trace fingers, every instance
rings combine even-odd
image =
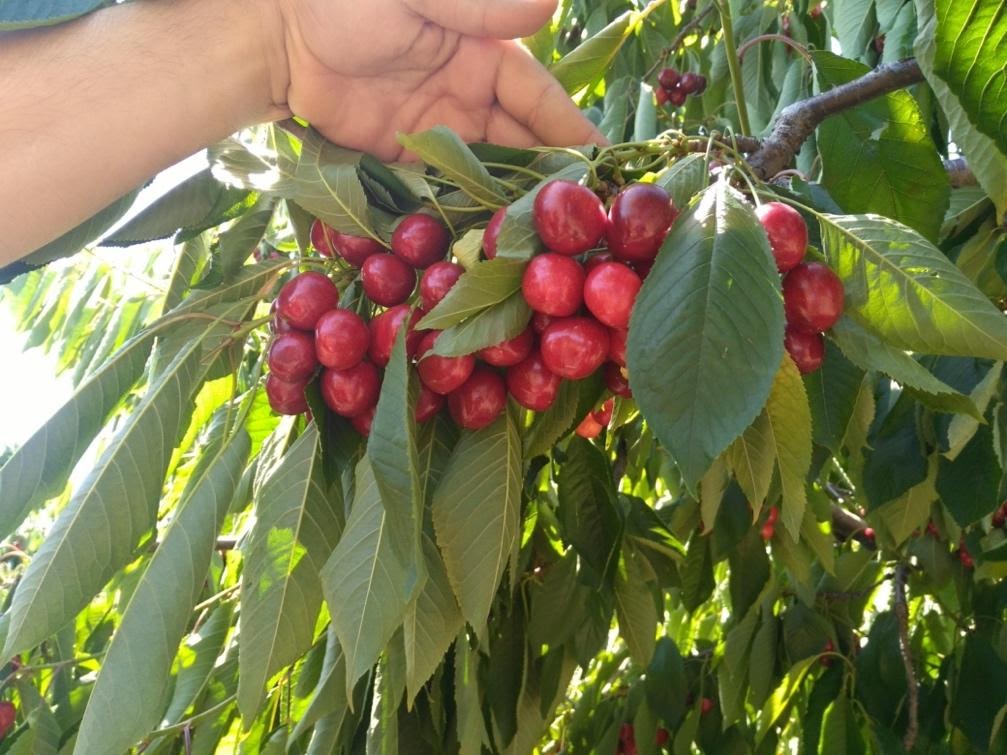
[[[556,0],[403,0],[409,8],[426,19],[447,29],[471,36],[501,39],[511,39],[532,34],[548,21],[555,9]]]
[[[550,146],[563,146],[606,143],[604,136],[579,110],[556,79],[526,51],[514,42],[506,45],[496,81],[496,95],[502,109],[537,138],[538,143]]]
[[[518,148],[531,148],[539,145],[539,141],[531,131],[512,117],[498,106],[494,106],[490,113],[486,128],[486,141],[496,144]]]

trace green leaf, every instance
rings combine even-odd
[[[424,535],[423,544],[423,553],[426,563],[427,578],[420,591],[407,607],[404,622],[404,633],[406,668],[407,701],[411,705],[420,691],[436,670],[448,649],[465,624],[451,587],[441,555],[432,539]]]
[[[307,133],[296,168],[294,191],[284,193],[298,204],[340,232],[363,236],[374,236],[372,221],[365,194],[357,173],[361,154],[340,148],[324,139],[318,132],[312,129]]]
[[[524,455],[527,462],[539,455],[546,454],[560,439],[568,434],[598,402],[603,389],[598,375],[578,381],[563,380],[554,403],[544,412],[537,413],[524,438]]]
[[[658,620],[657,608],[650,585],[645,579],[645,573],[639,561],[642,557],[632,548],[627,548],[621,563],[621,568],[617,571],[614,586],[615,604],[619,625],[620,634],[626,643],[631,657],[636,664],[645,667],[650,663],[654,653]]]
[[[762,707],[771,691],[777,659],[778,631],[778,619],[773,615],[771,610],[764,609],[762,619],[754,636],[749,657],[749,700],[757,710]]]
[[[410,135],[400,134],[398,138],[401,145],[416,154],[421,160],[437,169],[446,177],[479,203],[492,207],[497,207],[505,203],[506,197],[500,185],[455,132],[443,126],[436,126],[426,131]]]
[[[959,99],[970,120],[980,132],[993,139],[1001,153],[1007,154],[1007,73],[1003,65],[1003,46],[1007,28],[1007,15],[1000,0],[976,0],[968,4],[955,3],[950,0],[935,0],[936,20],[934,71]]]
[[[172,330],[170,343],[162,344],[162,360],[150,380],[146,393],[129,415],[63,511],[24,574],[10,608],[10,629],[4,649],[5,656],[34,647],[69,621],[133,555],[134,546],[154,524],[164,476],[192,396],[208,369],[203,360],[204,348],[212,349],[214,340],[227,336],[232,328],[220,321],[243,316],[248,304],[225,305],[207,320],[191,321]],[[179,346],[171,353],[172,344]]]
[[[804,376],[805,389],[808,395],[812,418],[813,438],[815,443],[838,453],[851,418],[865,373],[863,369],[854,364],[844,356],[832,341],[826,341],[826,353],[821,369]]]
[[[932,459],[925,480],[913,486],[900,497],[882,505],[874,512],[884,523],[885,527],[897,546],[905,542],[917,530],[925,526],[929,521],[932,505],[939,498],[935,487],[937,466]]]
[[[351,696],[354,683],[372,667],[402,621],[409,599],[407,570],[396,557],[390,539],[385,510],[369,459],[365,457],[357,464],[354,502],[344,533],[322,572],[325,595],[335,630],[346,657],[346,693]]]
[[[481,702],[482,694],[478,671],[479,663],[479,652],[470,646],[463,631],[455,642],[455,667],[454,680],[455,702],[457,713],[457,735],[460,755],[480,755],[483,745],[487,740],[487,736]]]
[[[371,705],[370,719],[367,734],[366,749],[367,755],[396,755],[400,752],[399,739],[398,711],[405,687],[405,672],[403,655],[397,635],[388,652],[383,657],[376,668]]]
[[[482,310],[464,321],[443,331],[437,339],[433,350],[435,354],[446,356],[459,356],[473,353],[482,348],[495,345],[515,337],[525,330],[533,313],[519,290],[501,302]]]
[[[993,445],[993,432],[989,425],[982,425],[972,439],[952,462],[942,457],[940,458],[936,489],[945,505],[960,526],[965,527],[976,522],[996,510],[1000,502],[999,492],[1002,473]]]
[[[727,453],[728,464],[752,508],[753,521],[757,519],[768,494],[775,470],[776,456],[773,446],[768,415],[764,411],[756,419],[730,446]],[[713,520],[707,519],[711,525]]]
[[[587,174],[587,163],[578,160],[540,181],[523,196],[508,206],[497,242],[497,259],[505,259],[527,261],[541,249],[541,243],[534,226],[533,214],[534,200],[540,190],[552,180],[563,179],[581,182]]]
[[[167,691],[171,666],[194,606],[203,587],[218,532],[238,483],[250,446],[248,435],[241,429],[233,437],[203,450],[199,468],[191,477],[173,519],[131,598],[104,658],[79,729],[74,751],[82,753],[124,752],[159,724]]]
[[[479,264],[482,250],[482,243],[484,232],[484,228],[476,228],[468,231],[454,242],[451,248],[451,253],[467,272]]]
[[[711,537],[701,535],[697,529],[689,543],[685,558],[680,569],[682,585],[682,604],[690,612],[694,611],[710,597],[716,585],[713,572],[713,565],[710,541]]]
[[[9,0],[0,7],[0,31],[30,28],[62,23],[110,4],[110,0]]]
[[[781,518],[793,541],[798,539],[807,501],[805,482],[811,463],[811,415],[801,376],[794,362],[787,355],[783,360],[766,406],[768,435],[776,456],[782,494]]]
[[[834,21],[836,34],[842,50],[849,58],[862,58],[874,38],[877,22],[875,11],[875,0],[836,0],[832,9],[832,17]]]
[[[819,660],[814,656],[810,656],[793,665],[785,675],[780,685],[774,690],[766,704],[762,707],[756,737],[757,744],[762,742],[769,731],[789,707],[795,694],[801,687],[805,676],[809,670]]]
[[[453,454],[443,478],[434,495],[432,513],[437,542],[443,555],[448,577],[465,619],[480,633],[484,633],[489,610],[519,532],[522,462],[520,436],[514,419],[509,411],[488,426],[478,431],[464,433]]]
[[[936,241],[949,199],[950,189],[946,172],[915,99],[908,91],[896,91],[849,109],[824,121],[817,130],[817,144],[822,160],[822,183],[836,202],[848,213],[877,213],[908,225],[932,241]],[[860,77],[870,71],[867,66],[824,51],[813,52],[819,85],[824,90]]]
[[[1007,358],[1007,318],[990,303],[943,254],[915,232],[889,219],[876,216],[852,216],[822,215],[820,219],[823,247],[830,265],[843,281],[846,294],[846,313],[896,348],[937,355],[988,357],[1001,360]]]
[[[307,707],[291,732],[290,741],[294,742],[324,718],[333,717],[340,722],[345,718],[349,708],[349,701],[346,696],[345,673],[345,659],[333,626],[331,622],[326,631],[325,653],[318,682]],[[331,718],[330,722],[335,723]]]
[[[315,626],[322,600],[321,569],[335,546],[342,527],[342,503],[329,495],[323,477],[319,435],[316,423],[311,423],[260,485],[255,498],[256,521],[243,551],[241,594],[238,706],[248,727],[264,701],[266,684],[275,673],[307,652],[313,642]]]
[[[638,26],[637,15],[634,11],[626,11],[617,17],[600,31],[588,38],[550,67],[550,71],[559,81],[567,93],[571,95],[592,84],[604,76],[624,43]]]
[[[779,278],[765,235],[753,212],[723,181],[705,193],[695,211],[678,218],[639,294],[630,325],[628,348],[629,372],[633,393],[646,419],[680,466],[686,485],[692,490],[711,463],[759,415],[783,355],[783,312]]]
[[[950,697],[950,720],[964,732],[978,751],[989,752],[990,738],[1004,702],[1007,698],[1007,666],[998,651],[985,636],[970,633],[965,640],[957,682]]]
[[[629,113],[631,90],[636,87],[636,81],[632,77],[622,76],[606,86],[604,102],[603,116],[598,128],[611,143],[619,143],[624,140]]]
[[[272,219],[275,205],[272,201],[267,200],[258,204],[218,236],[218,244],[211,273],[219,272],[222,280],[232,280],[255,250],[265,234]]]
[[[502,302],[520,289],[524,266],[521,262],[499,258],[479,263],[463,274],[447,294],[416,326],[421,329],[443,329],[448,328],[495,304]]]
[[[709,175],[705,156],[694,153],[683,156],[671,163],[658,177],[655,183],[667,190],[672,199],[674,204],[680,211],[688,207],[690,200],[707,186],[709,182]]]
[[[231,603],[223,603],[213,610],[205,622],[192,632],[177,657],[175,663],[177,671],[171,700],[162,718],[163,725],[173,725],[181,721],[185,713],[209,684],[219,657],[232,627],[233,607]]]

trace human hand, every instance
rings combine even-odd
[[[578,110],[556,80],[512,38],[532,33],[550,18],[556,0],[278,0],[283,22],[287,68],[286,107],[309,122],[330,140],[345,147],[367,151],[384,160],[400,159],[403,151],[396,139],[397,132],[415,132],[440,124],[453,128],[465,141],[487,141],[521,147],[543,144],[558,146],[601,142],[604,138]]]

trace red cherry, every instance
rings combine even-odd
[[[497,250],[497,242],[506,213],[507,207],[502,207],[495,212],[491,218],[483,234],[482,246],[486,259],[495,259]]]
[[[295,415],[308,411],[308,406],[305,396],[305,389],[309,381],[305,379],[294,381],[286,381],[270,373],[265,380],[265,390],[270,406],[276,414]]]
[[[268,361],[270,372],[282,380],[293,381],[305,379],[311,376],[318,364],[314,340],[310,334],[302,331],[292,331],[276,336],[269,350]]]
[[[616,329],[627,329],[636,297],[642,284],[640,277],[626,265],[616,262],[607,262],[596,266],[586,277],[583,292],[585,307],[602,323]]]
[[[365,260],[361,268],[361,279],[365,295],[372,301],[382,306],[394,306],[406,302],[415,287],[416,275],[412,267],[401,259],[391,254],[374,254]]]
[[[678,107],[683,106],[687,98],[687,93],[682,88],[677,87],[669,91],[668,96],[669,101],[673,106]]]
[[[807,374],[818,370],[823,363],[825,346],[823,337],[821,333],[806,333],[788,326],[785,332],[784,345],[786,350],[802,374]]]
[[[590,255],[586,258],[583,265],[584,267],[585,273],[590,273],[593,269],[606,262],[613,262],[615,258],[613,256],[610,252],[601,252]]]
[[[499,374],[487,367],[478,364],[468,380],[448,396],[449,410],[454,421],[462,428],[476,430],[491,424],[503,411],[506,404],[506,386]]]
[[[804,258],[808,242],[808,229],[803,217],[794,208],[779,202],[769,202],[759,206],[755,212],[767,235],[778,270],[783,274],[798,265]]]
[[[633,725],[627,722],[621,725],[619,737],[621,741],[629,743],[635,742],[635,733]]]
[[[596,194],[586,187],[569,180],[557,179],[546,183],[535,197],[533,209],[533,217],[536,230],[546,247],[554,252],[567,255],[575,255],[587,251],[598,244],[605,232],[606,220],[604,206]]]
[[[871,527],[866,527],[863,531],[863,535],[865,539],[873,543],[876,539],[876,535],[875,530]]]
[[[346,369],[360,362],[367,353],[370,342],[370,332],[367,324],[354,312],[344,309],[335,309],[323,314],[316,325],[314,342],[318,360],[322,365],[335,369]]]
[[[442,331],[430,331],[423,336],[418,348],[419,359],[417,363],[417,369],[422,383],[436,393],[443,395],[449,394],[466,382],[472,373],[475,366],[475,358],[471,355],[452,357],[445,357],[426,353],[433,348],[435,341]]]
[[[507,388],[516,401],[526,408],[540,412],[549,408],[557,396],[561,383],[561,378],[546,367],[540,353],[536,352],[507,370],[506,377]]]
[[[693,94],[697,95],[701,95],[705,90],[707,86],[707,80],[705,76],[698,74],[696,76],[696,82]]]
[[[973,569],[975,566],[975,562],[963,541],[959,544],[958,555],[960,562],[965,569]]]
[[[656,103],[658,107],[663,107],[669,103],[669,90],[659,87],[654,90]]]
[[[516,336],[493,346],[487,347],[478,352],[479,358],[492,366],[503,367],[509,367],[517,364],[527,358],[531,353],[534,346],[534,332],[530,326]]]
[[[424,272],[420,280],[419,289],[422,308],[426,311],[432,310],[446,295],[465,271],[462,266],[451,262],[441,261],[433,264]]]
[[[810,18],[814,19],[818,19],[822,14],[822,4],[818,3],[810,9],[808,13]]]
[[[667,192],[662,188],[653,184],[635,183],[627,186],[616,195],[609,212],[606,234],[609,248],[616,258],[633,262],[649,262],[655,258],[671,226],[678,214]]]
[[[366,410],[361,414],[350,418],[350,422],[355,429],[364,437],[368,437],[371,431],[373,421],[376,411],[376,405]]]
[[[312,243],[321,254],[328,257],[340,257],[353,267],[360,267],[367,258],[374,254],[382,253],[386,250],[378,241],[369,237],[344,234],[316,219],[311,228],[311,237]]]
[[[767,522],[767,523],[762,526],[760,530],[760,535],[764,541],[768,541],[772,539],[774,535],[775,531],[774,525]]]
[[[574,380],[586,377],[598,369],[609,356],[609,330],[592,318],[582,317],[570,317],[553,322],[541,336],[540,350],[546,365],[551,371],[565,378]]]
[[[439,412],[443,405],[445,400],[444,396],[434,392],[421,382],[414,411],[415,418],[417,422],[425,422],[430,420]]]
[[[609,362],[604,365],[603,372],[603,376],[606,387],[615,395],[625,398],[632,398],[632,393],[627,379],[624,374],[623,368],[614,362]]]
[[[779,515],[779,508],[776,506],[771,506],[768,512],[766,519],[766,523],[773,525],[778,521]]]
[[[626,367],[626,344],[629,332],[625,329],[612,329],[610,332],[610,347],[609,358],[614,362],[621,367]]]
[[[658,82],[661,88],[666,89],[671,89],[675,87],[679,81],[680,75],[678,71],[673,68],[663,68],[658,75]]]
[[[699,87],[699,75],[691,71],[685,71],[681,76],[678,82],[678,88],[687,94],[691,94],[696,93]]]
[[[586,439],[594,439],[601,433],[604,427],[594,419],[591,413],[587,414],[575,429],[575,433],[579,436]]]
[[[532,327],[536,334],[541,335],[549,325],[558,318],[539,312],[534,312],[532,319]]]
[[[787,323],[796,329],[808,332],[820,332],[829,329],[842,315],[844,303],[844,291],[842,281],[827,265],[815,262],[797,264],[783,279],[783,296]]]
[[[379,396],[381,379],[378,369],[370,362],[364,361],[351,368],[344,370],[335,370],[327,368],[323,370],[320,385],[323,399],[329,408],[337,414],[350,418],[361,415],[376,404]]]
[[[16,720],[17,710],[13,703],[6,701],[0,701],[0,739],[5,738],[14,727]]]
[[[562,317],[572,315],[581,307],[585,277],[582,266],[575,260],[569,257],[554,253],[546,253],[534,257],[525,269],[522,280],[522,293],[529,306],[535,311]]]
[[[608,426],[612,417],[614,406],[614,400],[609,398],[597,409],[591,412],[591,415],[596,422],[603,426]]]
[[[290,280],[281,288],[277,301],[277,313],[294,327],[306,331],[313,330],[318,319],[323,313],[337,306],[340,294],[334,283],[324,274],[314,271],[301,273]]]
[[[701,702],[701,707],[700,711],[702,716],[704,716],[711,712],[714,709],[715,705],[714,701],[710,698],[704,697]]]
[[[422,331],[416,331],[412,328],[422,315],[418,310],[414,311],[407,305],[403,304],[391,308],[371,319],[369,324],[370,340],[368,355],[371,361],[379,367],[385,367],[388,363],[399,329],[405,321],[409,321],[409,330],[406,343],[407,357],[411,359],[416,354],[416,350],[423,335]]]
[[[670,734],[668,730],[663,728],[659,728],[655,735],[655,744],[659,746],[663,746],[667,744],[670,740]]]
[[[391,252],[415,268],[426,268],[439,260],[443,260],[449,249],[451,238],[447,230],[442,223],[429,215],[413,214],[405,217],[394,230],[391,241]]]
[[[1003,505],[993,514],[992,521],[992,526],[995,528],[1002,528],[1007,521],[1007,505]]]
[[[832,653],[836,650],[831,639],[827,639],[823,647],[823,654],[819,661],[820,665],[826,667],[830,667],[836,659],[826,654]]]

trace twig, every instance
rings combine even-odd
[[[958,158],[944,161],[944,167],[948,174],[949,181],[952,188],[960,188],[966,186],[974,186],[978,183],[975,175],[964,159]]]
[[[739,125],[742,133],[750,134],[751,130],[746,103],[744,96],[743,81],[738,55],[735,44],[731,11],[727,0],[713,0],[720,15],[724,46],[734,93]]]
[[[670,55],[682,45],[687,37],[711,14],[715,7],[712,1],[707,7],[697,14],[688,22],[682,26],[679,32],[673,40],[662,50],[654,64],[651,67],[643,76],[643,81],[649,81],[656,72],[665,65]]]
[[[915,673],[911,654],[908,621],[908,609],[906,593],[906,586],[908,574],[907,565],[899,563],[896,567],[894,579],[893,604],[899,627],[899,641],[900,653],[905,670],[908,692],[908,714],[909,718],[903,744],[906,751],[911,751],[914,747],[918,733],[918,685]]]
[[[765,181],[788,166],[803,144],[819,124],[829,116],[923,80],[923,75],[916,61],[909,59],[883,65],[859,78],[787,107],[781,112],[769,137],[764,140],[760,149],[749,157],[749,162],[755,173]]]
[[[751,47],[764,41],[777,41],[782,43],[794,50],[805,59],[808,63],[812,63],[812,58],[807,48],[786,35],[773,33],[771,34],[763,34],[748,40],[739,47],[737,51],[739,61],[743,60],[744,55]]]

